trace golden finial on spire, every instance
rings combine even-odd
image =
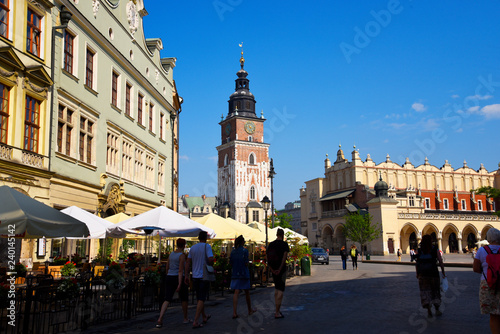
[[[243,42],[241,42],[240,44],[239,42],[239,46],[241,49],[241,54],[240,63],[241,69],[243,69],[245,60],[243,56],[244,52],[243,51]]]

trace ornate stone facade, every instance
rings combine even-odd
[[[466,246],[470,247],[477,241],[485,238],[486,231],[492,226],[497,226],[500,220],[491,213],[498,209],[500,204],[482,194],[475,194],[472,190],[483,186],[500,187],[500,170],[488,172],[481,163],[478,171],[468,167],[466,161],[462,167],[455,169],[446,161],[442,167],[433,166],[426,160],[421,166],[415,166],[408,160],[401,166],[391,161],[388,154],[384,162],[377,164],[368,155],[365,161],[361,160],[359,153],[355,148],[351,154],[351,161],[345,158],[343,151],[340,147],[333,165],[327,155],[325,162],[325,172],[324,177],[308,181],[305,188],[300,190],[302,230],[311,243],[338,251],[340,246],[347,242],[341,231],[345,215],[350,211],[365,209],[374,217],[374,221],[382,226],[382,237],[372,242],[367,250],[373,254],[389,254],[400,248],[407,253],[418,244],[422,235],[433,234],[440,248],[446,252],[461,252]],[[380,178],[388,183],[387,195],[391,201],[374,202],[375,194],[372,188]]]

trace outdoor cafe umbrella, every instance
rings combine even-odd
[[[113,226],[114,224],[87,211],[75,206],[71,206],[60,211],[75,218],[85,223],[89,229],[90,235],[86,238],[91,239],[102,239],[106,237],[107,227]],[[75,238],[74,236],[70,238]]]
[[[152,235],[159,235],[163,237],[193,237],[198,236],[199,232],[202,230],[206,231],[211,238],[215,234],[213,230],[198,223],[164,206],[160,206],[156,208],[138,215],[116,224],[108,228],[108,236],[118,238],[122,238],[132,231],[142,232],[144,227],[155,227],[160,229],[159,231],[155,231]]]
[[[0,236],[11,236],[27,238],[39,238],[44,237],[49,238],[72,237],[85,237],[89,235],[89,229],[84,223],[51,207],[7,186],[0,186]]]

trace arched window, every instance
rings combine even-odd
[[[255,163],[255,157],[253,153],[251,153],[249,157],[249,163],[250,165],[254,165]]]
[[[253,141],[253,137],[252,136],[248,136],[248,141],[251,142]]]
[[[224,166],[227,166],[228,164],[228,155],[226,154],[224,158]]]
[[[256,196],[255,198],[255,187],[253,186],[251,186],[250,191],[250,200],[255,200]]]

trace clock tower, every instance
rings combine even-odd
[[[242,50],[240,61],[241,68],[237,73],[235,91],[230,97],[228,102],[229,108],[227,116],[222,115],[221,123],[221,144],[217,147],[218,155],[218,198],[229,207],[226,215],[242,223],[249,223],[255,221],[264,222],[264,213],[260,202],[264,196],[270,197],[269,160],[269,144],[264,143],[264,118],[262,114],[259,118],[255,112],[255,99],[249,88],[248,72],[244,70],[244,59]],[[221,210],[222,215],[225,211]]]

